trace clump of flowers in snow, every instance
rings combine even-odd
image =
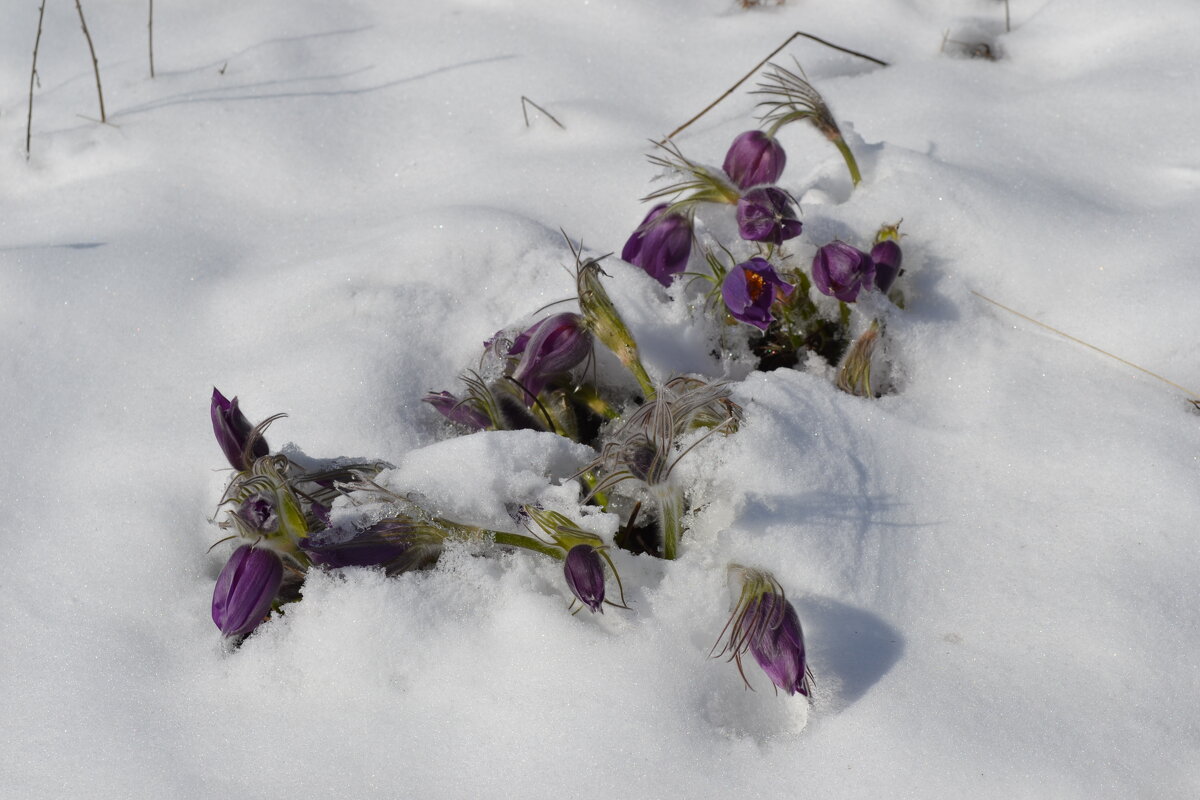
[[[514,498],[512,530],[495,530],[448,518],[414,495],[388,485],[387,462],[312,459],[272,452],[263,433],[281,414],[253,424],[234,399],[213,390],[210,411],[215,439],[233,472],[220,502],[218,525],[234,545],[213,589],[212,619],[222,635],[235,643],[301,597],[300,588],[309,570],[371,568],[395,576],[436,565],[448,542],[460,542],[482,555],[514,552],[561,561],[563,587],[573,613],[627,607],[618,567],[622,549],[673,560],[681,555],[692,488],[676,468],[691,451],[737,433],[744,417],[729,382],[691,375],[656,380],[643,362],[638,342],[606,287],[601,257],[588,257],[568,239],[574,261],[574,306],[506,327],[484,343],[478,365],[460,374],[460,389],[429,392],[423,399],[455,433],[529,429],[562,436],[592,448],[594,457],[574,476],[580,515],[614,515],[625,522],[607,539],[562,513]],[[868,398],[886,389],[885,329],[890,313],[904,304],[899,224],[882,226],[867,249],[846,241],[805,242],[799,204],[783,182],[789,158],[778,135],[791,122],[807,121],[839,149],[855,186],[862,180],[856,160],[825,100],[804,76],[773,65],[757,90],[765,130],[747,130],[734,137],[719,168],[691,159],[671,140],[660,143],[649,159],[670,181],[644,198],[654,204],[625,240],[620,258],[690,305],[697,323],[711,325],[723,349],[753,352],[761,369],[794,366],[803,356],[825,360],[840,390]],[[811,698],[811,678],[799,616],[770,572],[731,565],[733,610],[711,654],[734,660],[748,687],[743,658],[748,652],[777,689]],[[605,379],[596,361],[610,361]]]

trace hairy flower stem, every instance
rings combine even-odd
[[[667,560],[675,560],[678,555],[678,545],[683,533],[682,518],[684,511],[684,497],[682,489],[667,485],[660,485],[653,488],[660,510],[660,524],[662,536],[662,550],[663,558]]]
[[[534,538],[520,534],[491,531],[487,531],[493,538],[496,544],[510,546],[530,550],[561,560],[565,557],[565,552],[554,546],[546,544]]]
[[[639,384],[644,396],[647,400],[652,399],[656,393],[656,387],[645,369],[636,353],[627,353],[625,357],[618,356],[622,362],[633,375]]]
[[[845,161],[851,176],[853,186],[857,186],[861,181],[861,175],[854,156],[844,139],[841,136],[831,139],[842,155]]]

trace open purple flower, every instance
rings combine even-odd
[[[875,279],[875,265],[870,256],[841,241],[834,241],[820,248],[814,258],[812,269],[813,281],[819,291],[848,303],[855,301],[860,291],[871,287]]]
[[[229,401],[214,387],[210,410],[214,433],[220,447],[233,468],[240,471],[246,470],[254,460],[269,453],[269,448],[265,440],[239,409],[237,396]]]
[[[674,276],[686,270],[692,246],[692,226],[689,217],[676,213],[667,213],[668,205],[662,204],[653,208],[639,227],[628,239],[622,251],[622,259],[641,268],[664,286],[670,286]]]
[[[803,223],[795,217],[791,198],[783,191],[775,187],[762,187],[748,190],[737,203],[737,220],[740,234],[743,239],[750,241],[768,242],[776,245],[800,235]]]
[[[539,322],[518,337],[509,355],[520,355],[519,361],[511,377],[528,392],[527,401],[530,405],[548,382],[558,375],[567,372],[584,360],[591,351],[592,339],[580,315],[572,313],[560,313]]]
[[[226,638],[250,633],[261,623],[269,611],[282,582],[283,566],[279,557],[273,550],[248,545],[244,545],[235,550],[218,577],[214,590],[212,605],[212,619]]]
[[[870,256],[875,266],[875,285],[880,291],[886,294],[901,271],[902,252],[898,243],[890,238],[875,244],[871,251]]]
[[[564,572],[567,583],[572,592],[579,601],[593,612],[599,611],[603,614],[602,605],[605,595],[605,575],[603,562],[596,548],[586,544],[579,544],[572,547],[567,553],[564,563]]]
[[[429,393],[422,400],[430,405],[445,417],[451,421],[476,430],[486,430],[492,427],[491,421],[469,399],[461,400],[451,393],[444,391],[436,393]]]
[[[786,165],[786,153],[775,138],[760,130],[751,130],[743,133],[736,137],[725,158],[723,166],[724,171],[739,188],[744,190],[754,186],[777,183]]]
[[[770,309],[777,296],[789,296],[795,287],[779,278],[772,265],[763,258],[756,257],[732,268],[722,283],[722,295],[730,315],[738,320],[765,330],[774,319]]]

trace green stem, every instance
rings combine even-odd
[[[607,510],[608,505],[607,494],[604,492],[594,492],[599,481],[594,470],[588,470],[583,473],[580,476],[584,484],[589,491],[591,498],[602,508]]]
[[[663,559],[672,560],[677,559],[679,542],[683,534],[682,518],[684,511],[684,498],[682,490],[667,485],[653,486],[660,508],[660,524],[662,536],[663,552]]]
[[[656,394],[655,385],[646,371],[639,358],[636,351],[627,351],[625,355],[621,360],[626,367],[633,375],[639,384],[646,401],[653,399]]]
[[[852,180],[853,186],[857,186],[861,181],[861,176],[854,156],[843,138],[840,136],[832,140],[841,153],[849,170]]]
[[[487,531],[493,538],[496,544],[516,547],[534,551],[561,560],[566,556],[561,549],[532,537],[519,534],[494,531]]]

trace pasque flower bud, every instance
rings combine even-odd
[[[786,154],[777,139],[760,130],[751,130],[743,133],[736,137],[725,158],[723,166],[724,171],[739,188],[744,190],[754,186],[777,183],[784,169],[786,162]]]
[[[641,268],[664,286],[670,286],[675,275],[685,271],[690,255],[692,243],[692,223],[686,215],[675,213],[667,213],[667,204],[660,204],[652,209],[639,227],[628,239],[622,251],[621,259]]]
[[[572,313],[561,313],[538,322],[519,337],[509,355],[519,355],[519,360],[511,377],[528,392],[527,402],[531,404],[549,380],[572,369],[584,360],[591,351],[592,339],[580,315]]]
[[[211,417],[215,436],[220,447],[233,468],[240,471],[248,469],[252,460],[269,454],[269,448],[265,440],[254,428],[238,407],[238,397],[228,400],[214,387],[210,409]]]
[[[564,573],[567,584],[576,598],[593,612],[601,611],[605,595],[605,575],[603,562],[596,548],[586,544],[577,544],[567,552],[564,562]]]
[[[841,241],[834,241],[820,248],[814,258],[812,269],[813,281],[819,291],[847,303],[854,302],[863,288],[870,288],[874,281],[875,266],[870,256]]]
[[[260,624],[269,611],[282,582],[283,566],[279,556],[272,549],[244,545],[235,550],[218,577],[214,590],[212,605],[212,619],[224,636],[231,637],[250,633]]]

